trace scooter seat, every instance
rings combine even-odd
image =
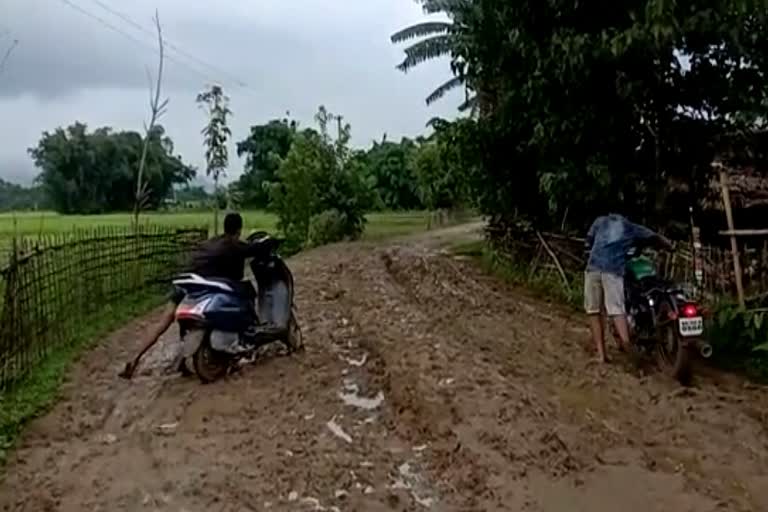
[[[256,298],[256,293],[251,282],[247,281],[237,281],[225,278],[213,277],[203,277],[199,275],[191,273],[177,275],[178,276],[172,280],[175,285],[183,287],[202,288],[209,288],[228,293],[232,293],[243,296],[250,299]]]

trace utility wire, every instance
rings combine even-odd
[[[6,63],[8,60],[11,54],[19,42],[18,39],[14,39],[11,44],[8,48],[3,56],[2,60],[0,60],[0,74],[1,76],[5,68]]]
[[[105,20],[99,16],[90,12],[69,0],[59,0],[65,5],[75,10],[81,14],[94,20],[109,29],[120,34],[136,43],[152,49],[155,53],[159,53],[158,49],[126,32]],[[187,69],[208,81],[213,81],[210,76],[185,62],[176,59],[166,55],[165,57],[169,60]]]
[[[190,60],[219,74],[227,76],[240,87],[247,87],[247,84],[234,75],[203,60],[171,43],[169,40],[164,41],[165,46]],[[100,0],[93,0],[91,1],[103,9],[127,23],[138,30],[150,36],[154,37],[154,32],[146,28],[126,14],[113,8],[108,4]]]

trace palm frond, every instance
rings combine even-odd
[[[426,127],[431,128],[436,131],[444,128],[450,124],[447,120],[441,117],[433,117],[426,123]]]
[[[452,37],[449,35],[439,35],[420,41],[405,49],[406,59],[396,67],[405,73],[413,67],[423,62],[450,54],[451,50]]]
[[[459,6],[467,0],[421,0],[423,10],[427,13],[431,14],[440,12],[444,12],[448,13]]]
[[[469,97],[457,109],[461,112],[465,112],[469,110],[475,111],[478,106],[478,98],[476,94],[475,96]]]
[[[397,32],[391,36],[392,43],[398,43],[414,39],[420,37],[428,36],[436,34],[445,34],[451,29],[452,24],[448,22],[434,22],[424,22],[407,27]]]
[[[463,79],[459,77],[454,77],[449,80],[440,86],[427,97],[426,100],[427,105],[430,105],[436,101],[440,99],[449,91],[461,86],[463,83]]]

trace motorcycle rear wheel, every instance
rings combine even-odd
[[[658,361],[664,372],[684,385],[689,385],[691,378],[690,352],[677,329],[677,321],[669,317],[673,310],[670,304],[664,302],[660,307],[658,316],[657,341],[656,351]]]
[[[214,350],[211,346],[210,341],[210,333],[206,333],[205,337],[200,345],[192,357],[192,364],[195,373],[202,383],[211,383],[223,377],[227,372],[231,363],[231,358],[227,355]]]

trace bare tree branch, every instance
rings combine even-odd
[[[140,212],[148,201],[149,195],[149,190],[148,183],[144,183],[144,177],[149,147],[152,133],[158,120],[165,114],[169,99],[167,98],[161,101],[161,89],[165,56],[163,34],[158,12],[156,9],[154,20],[156,28],[159,48],[159,60],[157,77],[153,86],[151,72],[147,69],[147,75],[149,80],[150,102],[150,117],[149,124],[145,126],[145,138],[137,175],[134,214],[134,224],[138,227],[139,216]]]

